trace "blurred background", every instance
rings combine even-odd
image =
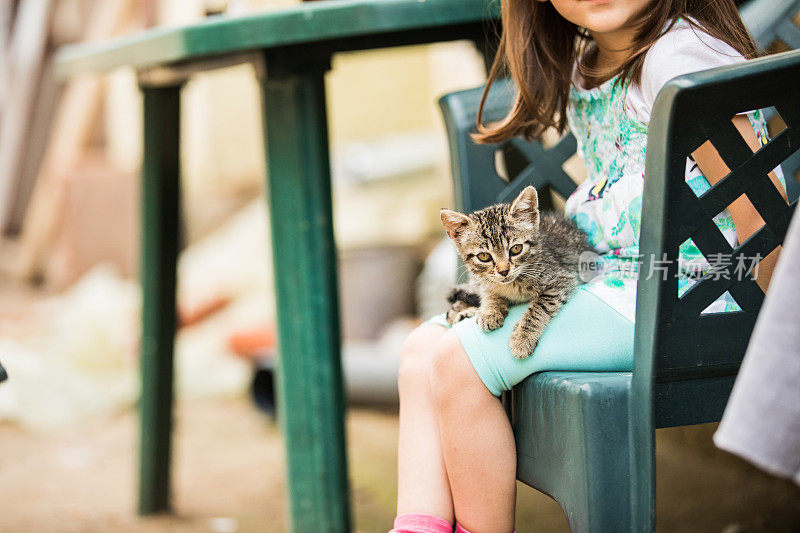
[[[59,45],[101,40],[153,27],[190,24],[209,16],[238,16],[292,5],[296,0],[0,0],[0,358],[11,378],[0,386],[0,531],[283,531],[285,522],[285,451],[274,415],[272,367],[275,350],[273,272],[267,212],[263,198],[264,163],[258,86],[251,66],[237,66],[194,77],[183,92],[184,247],[179,264],[178,307],[181,325],[176,344],[177,400],[173,515],[142,519],[135,514],[140,289],[138,283],[138,172],[141,154],[141,103],[134,72],[123,68],[101,77],[83,77],[60,85],[53,77],[53,56]],[[440,228],[438,209],[452,204],[447,144],[435,100],[445,93],[482,84],[486,74],[482,59],[470,42],[450,43],[335,55],[327,83],[336,236],[339,248],[344,368],[349,405],[347,428],[356,531],[377,532],[391,528],[395,504],[397,416],[396,373],[402,339],[419,321],[442,310],[456,271],[455,258]],[[711,446],[712,425],[663,431],[659,436],[659,523],[663,531],[800,531],[800,495],[797,488],[762,474]],[[567,531],[566,520],[555,502],[520,485],[518,531]]]

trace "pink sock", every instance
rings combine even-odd
[[[396,516],[394,523],[394,528],[388,533],[453,533],[453,526],[446,520],[436,516],[428,514],[416,513],[407,513]]]

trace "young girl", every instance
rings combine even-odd
[[[487,334],[470,318],[450,327],[440,317],[423,324],[410,335],[404,347],[399,378],[400,406],[398,514],[393,532],[452,532],[455,523],[457,531],[508,533],[514,529],[516,452],[511,426],[497,397],[532,373],[547,370],[631,371],[636,273],[624,266],[637,258],[648,124],[656,95],[668,80],[683,74],[743,61],[756,55],[756,49],[740,19],[733,0],[502,0],[503,33],[499,55],[490,73],[490,84],[505,63],[519,91],[509,115],[498,124],[479,127],[478,142],[499,142],[518,135],[535,138],[548,128],[572,129],[589,176],[566,202],[566,215],[573,218],[602,257],[603,274],[577,290],[546,328],[532,356],[515,360],[508,347],[511,331],[525,306],[512,309],[502,328]],[[708,142],[687,159],[687,182],[698,195],[727,174],[728,168]],[[731,243],[745,240],[764,223],[749,201],[742,196],[714,220]],[[766,137],[764,119],[756,112],[734,117],[733,121],[754,152]],[[693,266],[704,259],[690,241],[680,249],[681,264]],[[757,281],[765,288],[777,256],[775,252],[760,262]],[[736,304],[723,298],[708,311],[722,311]],[[771,177],[784,194],[777,175]]]

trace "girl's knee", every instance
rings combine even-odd
[[[430,379],[434,352],[433,348],[446,331],[443,327],[432,324],[423,324],[411,332],[407,338],[402,348],[398,374],[398,385],[401,396],[421,387],[428,389],[430,385]]]
[[[455,332],[451,330],[438,341],[434,349],[430,378],[433,395],[438,403],[445,403],[455,399],[472,395],[474,386],[484,387],[474,370],[474,369]]]

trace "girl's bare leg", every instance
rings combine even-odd
[[[437,418],[431,387],[431,376],[435,346],[447,330],[441,326],[432,324],[423,324],[410,335],[403,348],[398,379],[400,399],[398,458],[398,493],[397,514],[420,513],[430,514],[452,522],[454,518],[452,500],[443,458]]]
[[[499,399],[490,393],[478,376],[454,332],[448,331],[437,344],[432,376],[432,388],[438,415],[442,448],[457,521],[472,533],[508,533],[513,530],[516,492],[516,448],[511,425]]]

